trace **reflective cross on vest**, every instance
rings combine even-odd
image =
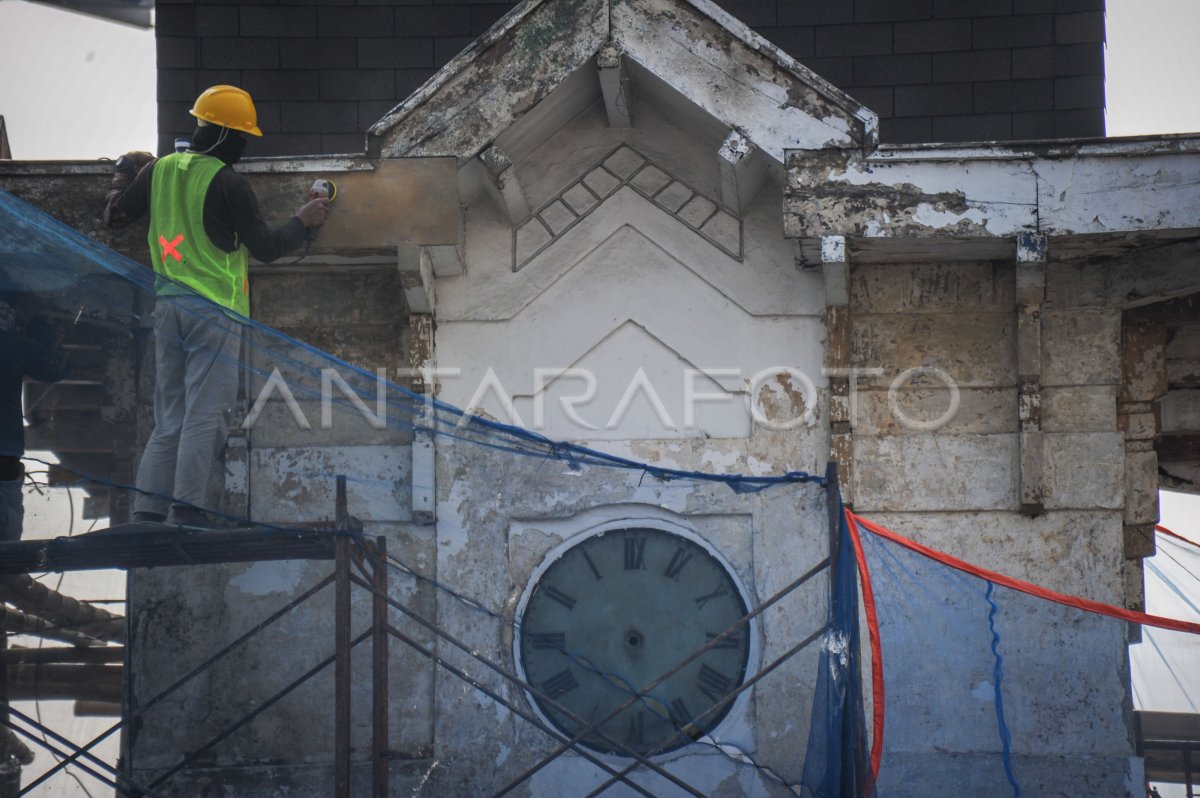
[[[165,263],[168,256],[172,256],[178,262],[182,261],[181,255],[177,249],[178,245],[184,240],[184,235],[179,233],[171,242],[167,242],[166,238],[160,235],[158,239],[162,249],[162,261]]]

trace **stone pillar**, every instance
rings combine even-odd
[[[1031,517],[1040,515],[1044,509],[1044,449],[1041,421],[1042,305],[1045,299],[1046,236],[1026,233],[1019,235],[1016,256],[1017,365],[1020,433],[1020,508],[1022,513]]]
[[[1121,345],[1122,381],[1118,392],[1117,423],[1125,442],[1124,569],[1126,589],[1125,601],[1128,608],[1144,610],[1144,589],[1142,577],[1142,558],[1155,554],[1154,528],[1159,516],[1158,491],[1158,457],[1153,445],[1161,426],[1157,401],[1167,393],[1166,347],[1168,337],[1165,323],[1131,313],[1123,317]]]
[[[850,352],[851,348],[848,287],[849,283],[849,267],[844,236],[825,236],[821,243],[822,268],[825,281],[827,341],[825,357],[825,367],[828,375],[830,402],[830,459],[839,463],[839,480],[844,502],[848,505],[853,505],[853,404],[851,394]]]

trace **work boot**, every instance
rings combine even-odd
[[[166,518],[163,514],[151,511],[135,511],[132,515],[131,522],[135,524],[161,524],[165,522]]]
[[[34,760],[34,752],[27,747],[22,740],[7,728],[0,727],[0,776],[19,774],[23,766],[31,764]]]
[[[172,504],[165,521],[166,525],[206,528],[212,528],[216,527],[201,510],[186,505]]]

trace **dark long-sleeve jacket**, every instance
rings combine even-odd
[[[294,216],[278,229],[272,230],[262,217],[256,196],[245,177],[227,165],[218,171],[206,193],[203,211],[205,233],[215,245],[226,252],[233,252],[240,243],[246,246],[251,256],[263,263],[271,262],[299,247],[304,242],[306,229],[300,219]],[[139,172],[130,185],[114,200],[112,217],[133,222],[149,211],[151,200],[152,170],[156,164],[150,164]]]
[[[24,452],[24,430],[22,410],[22,380],[26,376],[44,382],[54,382],[63,378],[67,371],[66,355],[49,323],[42,316],[33,316],[23,328],[0,332],[0,466],[6,459],[20,458]]]

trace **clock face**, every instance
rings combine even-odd
[[[588,723],[603,718],[748,613],[740,589],[724,565],[708,549],[689,538],[660,529],[639,527],[606,530],[570,547],[548,565],[529,592],[517,628],[516,649],[526,680],[547,698],[530,694],[542,715],[567,736],[574,737]],[[597,752],[628,755],[622,747],[644,754],[664,753],[679,748],[717,726],[733,704],[721,701],[744,682],[750,651],[750,629],[747,623],[610,720],[581,742]]]

